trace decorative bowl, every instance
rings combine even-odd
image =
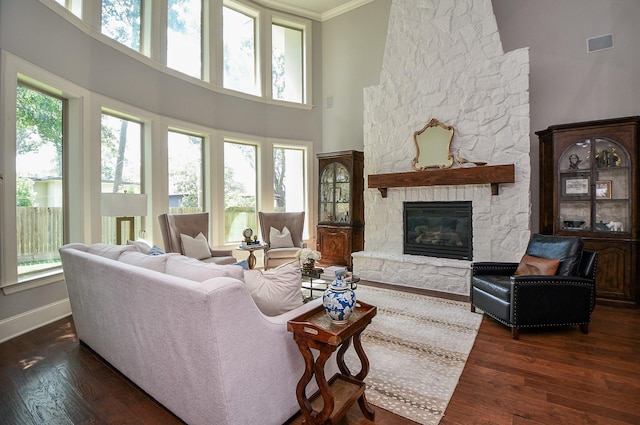
[[[585,221],[583,220],[565,220],[563,222],[566,228],[581,228],[585,223]]]

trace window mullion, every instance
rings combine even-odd
[[[203,9],[203,45],[202,54],[203,70],[202,79],[222,88],[224,71],[223,66],[223,0],[204,0]]]
[[[259,66],[261,70],[262,96],[265,98],[269,99],[273,98],[272,81],[272,29],[273,17],[271,13],[265,11],[260,14],[260,41],[259,45],[260,57]]]

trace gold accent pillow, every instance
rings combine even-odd
[[[560,263],[560,259],[548,259],[532,256],[525,254],[522,258],[514,274],[515,276],[528,275],[555,275]]]

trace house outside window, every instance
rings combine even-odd
[[[257,229],[257,199],[256,195],[257,189],[257,146],[230,141],[224,141],[224,182],[225,232],[224,239],[225,243],[241,241],[243,229],[247,228]]]
[[[64,186],[63,157],[64,140],[63,131],[63,122],[64,100],[24,85],[18,85],[16,108],[16,237],[18,282],[36,274],[60,267],[59,247],[64,244],[64,215],[63,190]]]
[[[168,166],[169,188],[169,214],[195,213],[203,211],[203,167],[202,163],[203,149],[203,138],[175,131],[168,131]]]
[[[101,119],[101,193],[118,193],[141,194],[141,145],[143,125],[138,122],[109,114],[103,113]],[[116,228],[116,217],[103,216],[102,221],[102,243],[116,244],[116,234],[122,230]],[[135,217],[135,227],[140,228],[140,217]]]
[[[202,74],[202,0],[167,0],[168,10],[167,21],[167,67],[174,69],[196,78],[201,78]]]

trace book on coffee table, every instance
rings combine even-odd
[[[321,279],[326,280],[330,282],[336,279],[336,272],[342,270],[347,270],[347,266],[342,266],[334,265],[332,266],[326,267],[325,266],[324,271],[321,275]]]

